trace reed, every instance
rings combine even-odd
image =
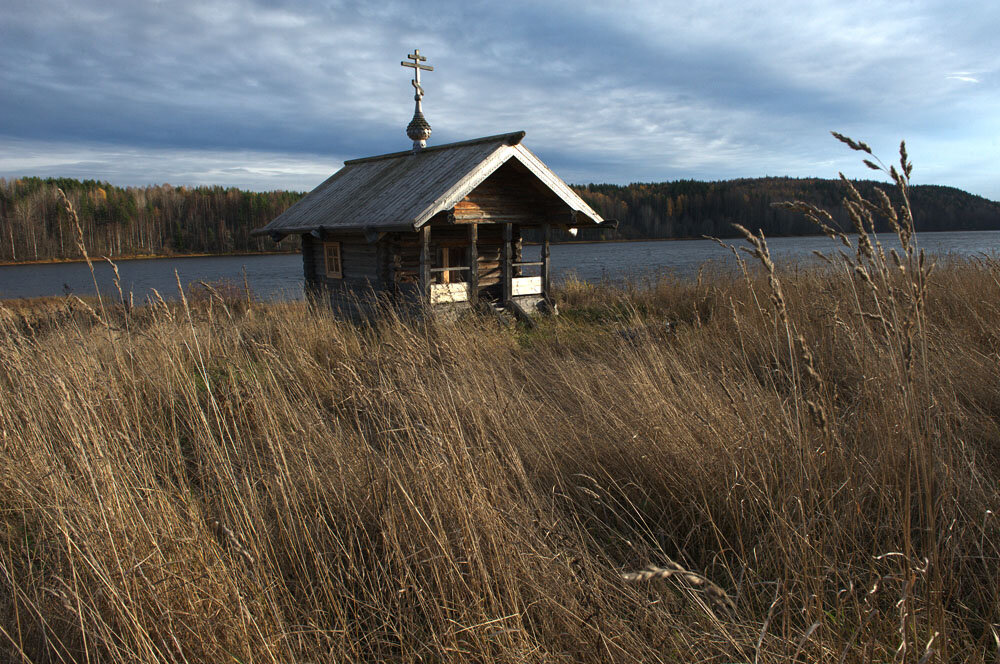
[[[864,241],[835,237],[824,269],[788,269],[770,259],[764,238],[754,237],[742,277],[705,271],[695,283],[664,278],[639,287],[568,283],[559,298],[562,315],[528,330],[473,318],[451,325],[404,319],[388,310],[369,326],[353,326],[303,304],[251,302],[237,290],[210,285],[172,301],[47,302],[37,310],[0,304],[0,659],[17,662],[566,661],[865,662],[996,661],[1000,620],[1000,391],[996,379],[1000,334],[1000,263],[989,257],[933,263],[920,252],[903,196],[861,202],[848,190]],[[893,255],[870,231],[868,215],[895,212],[904,250]],[[895,176],[906,186],[909,170],[905,154]]]

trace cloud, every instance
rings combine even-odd
[[[403,130],[412,112],[412,90],[398,61],[418,46],[436,69],[424,77],[425,109],[437,143],[518,129],[528,130],[528,145],[570,181],[647,181],[687,177],[712,179],[769,174],[828,176],[852,164],[826,132],[835,128],[892,151],[902,137],[915,146],[931,142],[942,151],[932,157],[962,187],[961,155],[997,135],[998,90],[988,84],[1000,69],[1000,55],[988,46],[1000,25],[1000,6],[969,2],[854,0],[807,6],[792,0],[737,3],[713,0],[699,2],[514,0],[505,3],[441,1],[368,3],[357,0],[175,0],[168,2],[121,0],[9,0],[0,30],[0,132],[7,140],[35,144],[54,169],[67,151],[95,150],[92,158],[72,161],[74,174],[88,161],[127,181],[219,177],[229,182],[289,182],[291,176],[265,168],[269,159],[304,168],[409,147]],[[977,192],[1000,198],[1000,178],[991,166],[992,184]],[[148,164],[129,155],[116,165],[109,161],[117,149],[128,155],[152,154]],[[8,154],[5,173],[19,169]]]
[[[956,72],[946,76],[945,79],[957,80],[965,82],[978,83],[981,81],[972,75],[972,72]]]
[[[10,139],[0,138],[0,176],[9,179],[26,176],[49,177],[68,177],[107,181],[122,186],[140,186],[169,183],[176,186],[216,185],[255,190],[276,190],[307,191],[315,187],[343,165],[343,161],[308,155],[251,151],[199,150],[139,147]]]

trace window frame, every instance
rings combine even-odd
[[[324,265],[324,271],[327,278],[339,279],[343,279],[343,266],[341,242],[337,241],[328,241],[323,243]],[[331,254],[336,261],[335,270],[331,270]]]

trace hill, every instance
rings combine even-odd
[[[659,183],[635,183],[628,185],[591,184],[573,187],[593,208],[606,218],[619,220],[618,237],[627,239],[696,237],[706,235],[720,237],[733,236],[732,223],[738,223],[754,231],[762,229],[767,236],[815,234],[816,228],[799,214],[772,207],[775,202],[799,200],[814,204],[830,211],[845,230],[853,228],[841,201],[846,193],[840,180],[811,178],[769,177],[710,182],[687,180]],[[1000,230],[1000,204],[955,188],[935,185],[918,185],[911,188],[911,200],[916,216],[916,228],[920,231],[975,230]],[[871,181],[854,181],[862,195],[869,196],[875,186],[882,186],[891,196],[896,197],[893,186]]]
[[[63,188],[79,214],[85,243],[91,255],[117,257],[199,253],[222,254],[297,250],[298,237],[289,237],[277,246],[268,238],[252,238],[249,230],[264,225],[302,197],[302,192],[252,192],[216,186],[178,187],[166,185],[121,188],[102,181],[28,177],[15,180],[0,180],[0,262],[71,259],[80,257],[75,232],[60,209],[55,189]],[[823,179],[761,178],[711,182],[687,180],[659,183],[636,183],[628,185],[590,184],[573,188],[604,217],[621,221],[618,231],[589,231],[583,239],[625,239],[733,236],[733,222],[769,235],[812,235],[816,229],[799,215],[773,207],[772,203],[799,199],[829,209],[845,229],[851,227],[840,201],[845,192],[840,181]],[[917,212],[916,227],[921,231],[1000,229],[1000,204],[951,187],[923,185],[912,187],[912,203]],[[877,183],[863,180],[856,185],[866,195]]]

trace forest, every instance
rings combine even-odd
[[[12,180],[0,179],[0,262],[6,263],[80,258],[76,234],[58,201],[57,188],[63,189],[79,214],[84,243],[90,255],[111,257],[246,253],[298,250],[298,237],[291,236],[277,245],[268,238],[250,237],[250,230],[264,225],[302,197],[303,193],[286,191],[254,192],[216,186],[183,187],[165,184],[142,187],[121,187],[95,180],[26,177]],[[711,182],[688,180],[624,185],[592,184],[573,187],[603,218],[619,220],[618,229],[584,230],[578,239],[636,239],[734,236],[734,222],[754,231],[761,229],[767,236],[815,234],[816,228],[797,214],[774,206],[778,201],[801,200],[829,209],[845,230],[851,227],[840,201],[845,192],[838,180],[775,177]],[[917,210],[916,227],[922,231],[1000,229],[1000,204],[955,188],[921,184],[910,189],[913,207]],[[877,182],[855,182],[862,194],[870,196]],[[556,240],[572,239],[563,233]]]
[[[0,180],[0,262],[20,262],[79,258],[77,234],[58,199],[57,189],[62,188],[78,213],[84,242],[89,255],[119,257],[188,254],[223,254],[294,250],[298,248],[298,237],[288,238],[278,245],[268,238],[250,237],[250,231],[269,222],[302,196],[300,192],[255,192],[217,186],[184,187],[167,185],[123,188],[95,180],[26,177],[14,180]]]
[[[768,177],[710,182],[687,180],[659,183],[635,183],[625,186],[606,184],[591,184],[573,187],[604,219],[618,219],[617,237],[623,239],[712,237],[731,237],[738,235],[731,225],[737,223],[753,231],[763,230],[766,236],[808,235],[817,233],[816,227],[799,213],[776,207],[775,203],[794,200],[807,202],[830,211],[843,230],[851,230],[851,223],[841,202],[845,194],[844,185],[837,179]],[[914,209],[916,228],[921,231],[976,230],[1000,230],[1000,204],[955,188],[935,185],[916,185],[911,188],[911,203]],[[899,197],[894,187],[871,181],[853,181],[861,194],[870,198],[878,185],[895,200]],[[889,231],[886,226],[876,231]]]

